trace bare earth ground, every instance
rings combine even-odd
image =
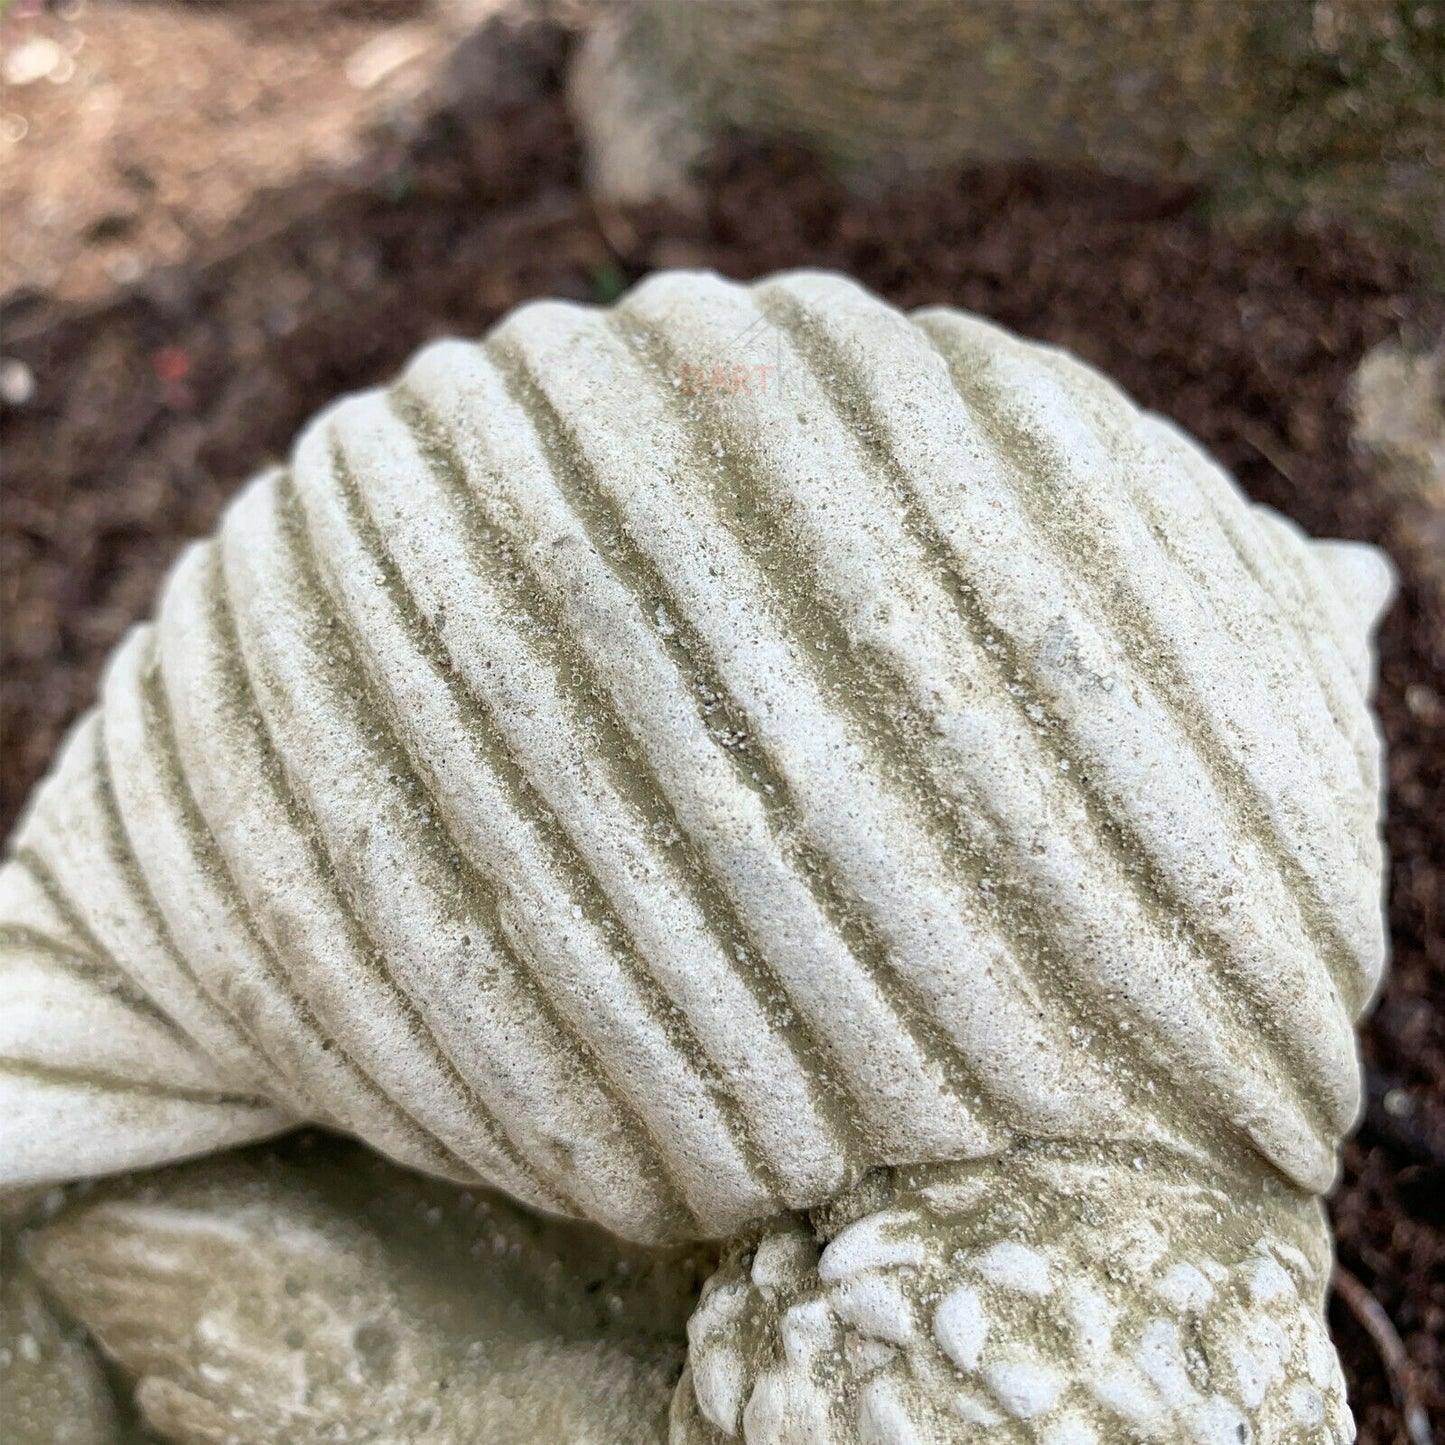
[[[101,661],[125,628],[148,612],[159,578],[185,539],[204,533],[248,474],[281,455],[304,418],[338,393],[384,380],[420,342],[442,333],[477,334],[518,301],[545,294],[604,301],[653,266],[697,263],[741,278],[800,263],[843,268],[900,305],[952,302],[1076,351],[1201,438],[1251,492],[1320,534],[1368,539],[1392,549],[1402,573],[1402,595],[1383,626],[1379,709],[1389,740],[1392,976],[1363,1037],[1371,1103],[1332,1206],[1342,1264],[1371,1290],[1402,1336],[1431,1410],[1445,1407],[1445,601],[1396,505],[1374,487],[1347,445],[1346,381],[1366,349],[1394,333],[1438,333],[1445,311],[1402,254],[1349,235],[1208,226],[1188,193],[1019,167],[956,171],[874,201],[848,197],[806,156],[738,147],[713,170],[699,212],[598,216],[579,184],[577,147],[558,93],[567,40],[544,26],[506,42],[453,46],[427,4],[72,4],[29,16],[22,3],[3,24],[6,57],[33,36],[54,40],[63,57],[44,79],[0,90],[4,392],[0,552],[3,665],[0,831],[7,831],[65,727],[92,698]],[[1337,1298],[1332,1313],[1364,1445],[1406,1441],[1377,1348]]]

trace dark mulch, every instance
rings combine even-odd
[[[5,350],[34,369],[36,395],[2,419],[6,483],[0,508],[4,667],[1,830],[7,830],[65,726],[92,697],[100,662],[126,626],[146,614],[159,577],[183,540],[205,532],[246,475],[281,454],[305,417],[339,392],[385,379],[421,341],[443,332],[479,333],[514,303],[542,294],[606,300],[656,264],[705,264],[739,277],[802,263],[840,267],[898,303],[953,302],[1073,349],[1201,438],[1254,496],[1282,508],[1314,533],[1376,541],[1396,551],[1403,593],[1382,628],[1379,709],[1390,744],[1393,973],[1364,1038],[1372,1107],[1345,1155],[1345,1180],[1332,1206],[1342,1262],[1376,1295],[1401,1332],[1433,1408],[1445,1407],[1445,667],[1445,611],[1401,534],[1395,505],[1372,486],[1347,446],[1346,381],[1365,350],[1400,329],[1445,323],[1404,256],[1348,235],[1210,225],[1189,193],[1015,167],[955,172],[874,201],[848,197],[806,156],[738,149],[715,168],[701,213],[598,218],[579,186],[577,149],[557,92],[564,41],[540,31],[472,93],[492,100],[436,115],[417,141],[383,143],[364,183],[329,181],[265,201],[212,256],[82,312],[34,298],[9,309]],[[1337,1301],[1332,1312],[1365,1445],[1405,1440],[1376,1349]]]

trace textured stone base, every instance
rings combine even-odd
[[[1355,1438],[1340,1370],[1322,1318],[1330,1252],[1317,1204],[1264,1183],[1253,1197],[1231,1196],[1155,1161],[1050,1148],[968,1165],[881,1173],[814,1221],[783,1220],[729,1253],[689,1325],[690,1363],[673,1404],[672,1445],[715,1445],[739,1437],[751,1445],[952,1445],[982,1439],[996,1445],[1096,1445],[1125,1440],[1215,1445],[1344,1442]]]

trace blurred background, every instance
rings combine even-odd
[[[1380,714],[1389,740],[1392,974],[1363,1040],[1370,1104],[1331,1207],[1343,1271],[1331,1314],[1365,1445],[1419,1444],[1421,1417],[1445,1408],[1445,317],[1445,0],[534,0],[0,0],[0,646],[0,832],[7,832],[67,725],[93,698],[100,663],[126,628],[147,614],[164,568],[252,472],[281,456],[306,416],[341,392],[380,382],[432,336],[480,333],[512,305],[543,294],[604,303],[654,267],[705,266],[742,278],[804,263],[844,269],[898,304],[953,303],[1073,350],[1198,436],[1252,493],[1319,534],[1374,541],[1394,556],[1403,587],[1381,633]]]

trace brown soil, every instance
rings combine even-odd
[[[1445,326],[1445,303],[1427,296],[1406,257],[1349,235],[1210,227],[1187,193],[1017,167],[955,172],[876,201],[849,197],[803,155],[735,149],[710,175],[698,213],[598,217],[579,185],[576,145],[558,93],[566,40],[539,27],[498,55],[481,44],[460,59],[468,101],[437,109],[413,135],[375,137],[362,171],[320,173],[260,198],[209,246],[119,292],[89,303],[33,294],[7,303],[5,351],[34,373],[34,395],[2,417],[6,483],[0,503],[0,599],[4,608],[0,830],[7,830],[67,724],[92,698],[101,661],[124,629],[147,613],[159,578],[183,540],[208,531],[227,498],[259,465],[279,457],[306,416],[338,393],[385,379],[420,342],[443,332],[478,334],[514,303],[543,294],[603,300],[654,265],[703,264],[739,278],[802,263],[842,268],[903,306],[942,301],[981,311],[1026,334],[1067,345],[1201,438],[1254,496],[1288,512],[1314,533],[1374,540],[1395,552],[1404,585],[1382,629],[1379,711],[1389,740],[1392,975],[1363,1039],[1371,1103],[1332,1206],[1342,1263],[1370,1288],[1400,1330],[1432,1410],[1445,1406],[1445,605],[1395,507],[1348,450],[1345,384],[1364,351],[1388,335]],[[1332,1312],[1364,1445],[1406,1441],[1377,1349],[1337,1300]]]
[[[9,222],[0,264],[0,294],[31,290],[70,300],[97,298],[155,265],[183,260],[199,236],[218,234],[239,217],[258,192],[326,172],[341,174],[364,161],[365,132],[378,124],[406,129],[421,91],[451,42],[448,28],[424,0],[248,0],[240,3],[97,3],[85,0],[14,0],[14,11],[0,23],[6,62],[0,70],[0,153],[10,152],[0,176],[0,204]]]

